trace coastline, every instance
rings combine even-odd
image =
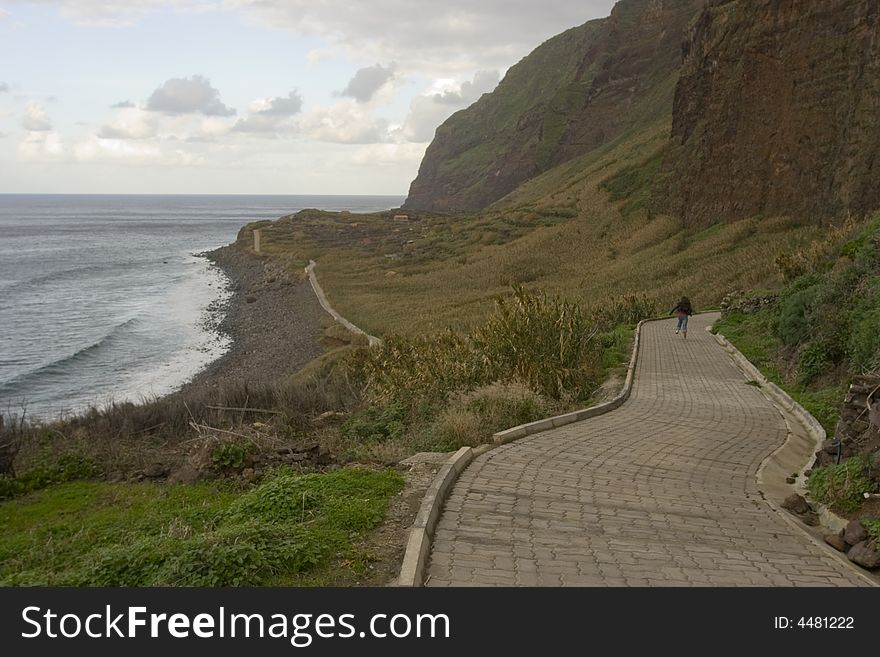
[[[172,395],[183,394],[197,390],[217,390],[231,383],[271,383],[292,375],[324,351],[320,344],[325,314],[307,280],[294,280],[292,276],[267,268],[267,259],[247,252],[234,243],[200,254],[224,273],[229,280],[229,297],[218,306],[210,309],[211,313],[224,315],[214,329],[231,341],[227,351],[178,388]]]

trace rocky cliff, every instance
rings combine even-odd
[[[480,209],[500,198],[525,181],[562,162],[596,149],[631,129],[670,113],[681,57],[681,44],[687,25],[703,3],[699,0],[620,0],[608,18],[589,22],[550,39],[510,69],[495,91],[485,95],[472,106],[453,115],[438,128],[411,188],[405,205],[410,208],[443,211]]]
[[[654,211],[678,213],[687,225],[699,225],[758,215],[788,215],[802,221],[821,221],[880,208],[880,0],[709,0],[690,27],[683,45],[683,64],[674,100],[671,142],[653,198]]]

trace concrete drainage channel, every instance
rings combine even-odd
[[[609,401],[576,411],[517,426],[494,434],[492,443],[473,448],[464,447],[455,452],[441,468],[424,496],[415,520],[411,528],[397,584],[406,587],[422,587],[434,531],[444,504],[459,474],[478,456],[498,446],[544,431],[601,415],[620,407],[629,397],[638,356],[641,329],[643,324],[650,321],[659,321],[664,318],[641,320],[636,327],[633,346],[624,384],[619,394]]]
[[[865,582],[880,587],[880,578],[863,570],[807,529],[780,506],[779,502],[788,494],[794,492],[807,498],[806,473],[815,463],[815,452],[820,449],[826,438],[826,432],[817,420],[780,387],[770,381],[738,350],[721,334],[712,334],[715,339],[749,380],[754,381],[783,417],[788,429],[788,439],[764,460],[757,471],[757,484],[764,500],[786,523],[807,535],[813,543],[858,574]],[[816,508],[821,528],[835,534],[849,522],[835,514],[823,504],[812,499],[812,505]],[[798,475],[795,484],[790,485],[785,483],[786,478],[795,471]]]

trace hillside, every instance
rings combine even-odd
[[[457,112],[438,128],[405,203],[408,208],[436,211],[470,211],[482,208],[516,188],[520,183],[572,158],[588,153],[635,127],[642,127],[670,113],[680,59],[680,46],[685,27],[701,3],[697,0],[623,0],[616,5],[608,18],[591,21],[548,40],[510,69],[495,91],[485,95],[468,109]]]
[[[705,225],[763,214],[784,214],[810,221],[830,221],[850,214],[861,216],[880,206],[880,67],[880,6],[875,0],[824,0],[816,2],[712,0],[693,22],[683,48],[683,62],[672,114],[671,146],[663,163],[664,181],[656,187],[652,204],[655,211],[675,213],[688,225]]]
[[[607,19],[592,21],[549,40],[510,70],[498,88],[440,126],[406,201],[412,220],[401,226],[384,215],[355,218],[310,212],[287,218],[264,232],[268,249],[302,262],[313,257],[328,294],[338,310],[371,333],[422,333],[449,327],[461,329],[480,319],[513,284],[521,284],[598,306],[619,295],[640,295],[663,306],[682,293],[691,295],[699,309],[718,304],[731,289],[778,288],[785,272],[777,258],[824,236],[826,223],[864,217],[880,207],[877,165],[880,152],[880,59],[877,55],[879,20],[877,2],[829,0],[814,3],[762,0],[748,3],[621,0]],[[477,208],[476,213],[436,215],[422,209]]]

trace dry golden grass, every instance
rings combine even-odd
[[[589,307],[603,304],[608,298],[631,293],[644,294],[664,308],[686,293],[699,309],[715,306],[729,290],[773,286],[780,282],[775,260],[780,253],[803,247],[821,235],[823,229],[783,218],[758,218],[701,229],[684,229],[673,216],[652,216],[626,199],[613,203],[602,182],[643,163],[656,160],[668,137],[668,124],[664,121],[585,157],[569,162],[530,182],[482,213],[465,217],[420,216],[417,221],[399,225],[383,214],[342,217],[320,212],[286,219],[263,231],[266,252],[284,255],[297,267],[311,258],[318,262],[316,271],[334,308],[371,334],[430,333],[448,327],[458,330],[469,328],[491,310],[494,299],[509,292],[512,283],[558,295]]]

